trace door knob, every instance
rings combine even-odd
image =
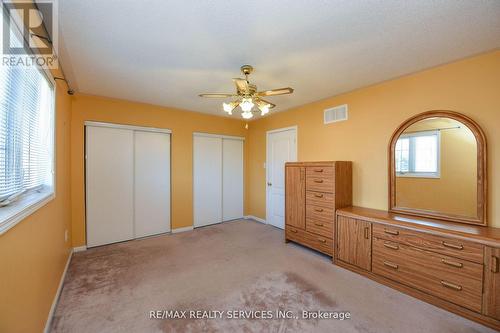
[[[268,181],[267,186],[271,187],[269,186],[272,186],[272,184],[273,183],[269,182]]]

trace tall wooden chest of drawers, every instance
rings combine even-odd
[[[296,242],[319,251],[333,257],[333,248],[335,213],[336,209],[352,205],[352,163],[344,161],[330,162],[296,162],[286,163],[285,170],[285,240]]]

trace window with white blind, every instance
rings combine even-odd
[[[401,135],[396,144],[395,151],[395,160],[397,176],[402,177],[415,177],[436,178],[440,178],[440,132],[436,130],[434,131],[428,131],[409,133]]]
[[[16,223],[39,206],[53,197],[54,189],[54,87],[43,71],[35,67],[25,67],[20,66],[0,66],[0,233]]]

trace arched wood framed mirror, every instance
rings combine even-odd
[[[451,111],[429,111],[417,115],[404,122],[393,134],[389,146],[389,208],[391,212],[479,225],[487,225],[487,155],[485,135],[477,123],[467,116]]]

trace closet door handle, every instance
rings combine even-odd
[[[447,247],[459,250],[463,250],[464,248],[465,247],[461,244],[457,244],[459,245],[455,244],[449,243],[445,241],[442,241],[442,245],[446,247]]]
[[[364,230],[364,237],[365,239],[369,239],[369,227],[365,227]]]
[[[314,182],[317,183],[323,183],[323,180],[315,179]]]

